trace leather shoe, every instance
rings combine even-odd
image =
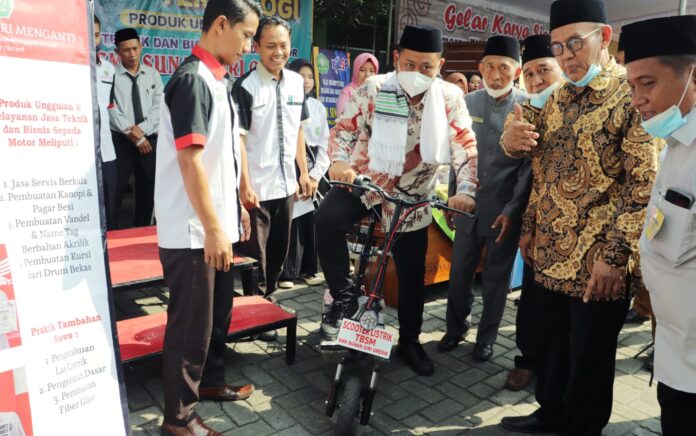
[[[501,421],[501,426],[508,431],[530,434],[543,433],[552,433],[559,432],[559,427],[543,423],[535,414],[532,414],[527,416],[503,417]]]
[[[399,343],[396,350],[397,356],[403,360],[413,371],[420,375],[432,375],[434,372],[434,367],[433,363],[427,355],[419,342],[407,342],[405,343]]]
[[[523,389],[528,386],[531,382],[534,375],[533,371],[521,368],[513,368],[509,373],[506,381],[505,388],[509,390],[515,391],[519,391]]]
[[[478,361],[486,361],[490,360],[493,354],[493,344],[486,345],[477,343],[474,348],[473,358]]]
[[[249,397],[254,392],[254,386],[250,384],[242,386],[232,386],[227,384],[220,387],[199,388],[199,399],[202,400],[227,401],[232,401],[243,400]]]
[[[650,319],[648,316],[641,315],[634,309],[630,309],[627,314],[625,321],[626,324],[641,324]]]
[[[438,344],[438,349],[442,352],[448,352],[454,350],[463,339],[463,336],[456,337],[445,334],[441,339]]]
[[[161,429],[161,435],[164,436],[219,436],[222,434],[215,431],[209,427],[202,421],[200,417],[196,416],[184,426],[178,426],[164,422],[163,423]]]

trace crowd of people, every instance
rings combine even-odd
[[[320,203],[317,194],[322,179],[351,183],[361,174],[389,193],[419,200],[432,196],[438,170],[449,168],[449,206],[469,215],[449,215],[449,225],[455,229],[444,335],[437,346],[442,353],[456,349],[471,327],[474,279],[479,268],[483,306],[472,357],[481,362],[492,358],[518,248],[526,264],[516,324],[518,355],[505,383],[510,390],[524,389],[536,375],[537,410],[529,416],[503,418],[501,425],[512,432],[599,435],[610,419],[618,334],[625,321],[651,316],[655,339],[654,367],[664,435],[688,435],[690,412],[696,410],[696,206],[696,74],[696,16],[664,17],[625,25],[620,36],[620,64],[609,52],[612,36],[603,0],[555,0],[550,7],[550,34],[530,36],[521,42],[506,36],[489,37],[476,74],[453,73],[441,79],[443,42],[440,29],[406,25],[393,55],[395,71],[381,75],[378,59],[363,53],[354,60],[352,80],[338,98],[336,126],[329,130],[325,107],[314,96],[314,67],[304,58],[290,63],[291,28],[282,18],[265,17],[255,0],[208,0],[200,40],[164,87],[157,71],[141,63],[141,43],[135,29],[121,29],[114,34],[120,65],[97,60],[103,186],[108,228],[117,228],[123,198],[132,174],[135,181],[135,226],[156,224],[165,281],[170,290],[163,359],[165,417],[163,435],[216,434],[194,413],[199,400],[235,401],[251,396],[253,385],[229,386],[224,377],[224,352],[234,290],[231,268],[233,249],[258,259],[261,268],[257,293],[274,302],[276,288],[291,288],[297,279],[316,286],[320,263],[332,301],[321,320],[321,339],[336,340],[341,319],[355,314],[361,288],[352,279],[346,236],[371,209],[380,209],[384,229],[394,218],[394,207],[372,193],[358,197],[341,187],[329,187]],[[423,321],[425,266],[431,210],[424,206],[407,217],[391,250],[398,280],[398,356],[418,375],[429,376],[437,369],[419,341]],[[260,62],[240,78],[232,79],[227,69],[250,51],[252,42]],[[100,26],[95,16],[95,43],[100,44]],[[633,293],[638,314],[628,312]]]

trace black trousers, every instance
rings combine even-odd
[[[159,249],[164,275],[164,279],[170,291],[163,351],[163,379],[165,414],[165,421],[180,426],[189,419],[199,399],[198,392],[199,387],[222,387],[225,383],[224,351],[232,313],[232,304],[234,293],[233,272],[220,272],[205,264],[203,250],[179,249]]]
[[[541,421],[566,428],[563,434],[576,436],[583,435],[599,436],[609,420],[612,408],[617,339],[627,313],[629,304],[628,298],[612,302],[593,302],[585,303],[579,298],[574,298],[537,286],[537,295],[543,315],[540,319],[539,328],[542,333],[539,344],[536,398],[541,407],[535,413]]]
[[[349,276],[349,261],[346,235],[352,231],[353,225],[368,215],[369,211],[358,198],[343,188],[332,188],[322,202],[315,215],[318,253],[321,266],[331,293],[334,299],[338,299],[352,288],[353,284]],[[422,326],[424,303],[425,258],[428,244],[428,230],[424,229],[399,234],[392,248],[398,281],[398,314],[400,329],[400,342],[413,342],[418,341]]]
[[[259,271],[261,275],[259,290],[264,296],[268,297],[276,290],[279,277],[289,249],[291,224],[294,205],[294,195],[284,198],[260,202],[260,207],[249,211],[251,222],[251,235],[249,240],[235,245],[241,253],[259,260]]]
[[[114,213],[116,201],[116,190],[118,178],[117,161],[113,160],[108,162],[102,162],[101,166],[104,198],[107,226],[108,231],[117,229],[118,221],[118,215]]]
[[[157,135],[146,136],[154,151],[146,155],[142,155],[134,144],[123,134],[112,132],[113,141],[117,158],[117,180],[113,212],[117,220],[120,215],[122,202],[132,173],[134,175],[135,209],[132,225],[136,227],[151,225],[154,202],[155,172]]]
[[[288,254],[284,264],[280,279],[283,280],[290,280],[298,278],[302,275],[315,275],[318,271],[318,264],[316,246],[314,212],[302,215],[291,221],[290,240]]]
[[[522,355],[515,356],[515,367],[532,371],[536,371],[536,365],[541,332],[539,330],[539,319],[545,314],[539,310],[540,301],[536,296],[537,292],[534,281],[534,270],[525,263],[523,271],[523,278],[521,290],[521,294],[516,317],[516,344]]]
[[[661,423],[663,436],[679,436],[688,434],[692,434],[694,426],[693,421],[693,415],[696,410],[696,393],[689,393],[680,391],[672,388],[662,383],[658,383],[657,392],[657,396],[661,409]]]

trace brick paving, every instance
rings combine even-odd
[[[429,287],[421,341],[435,363],[435,374],[430,377],[419,377],[395,357],[386,365],[381,375],[369,425],[358,429],[358,434],[511,435],[498,425],[503,416],[530,414],[536,407],[532,387],[515,393],[502,388],[517,351],[514,340],[516,307],[513,302],[520,292],[510,293],[494,356],[490,362],[480,363],[472,360],[473,343],[465,342],[452,352],[444,354],[437,351],[437,343],[443,334],[446,300],[446,285]],[[276,293],[279,303],[296,311],[298,318],[296,364],[287,367],[284,360],[284,331],[279,331],[279,343],[249,342],[229,343],[226,357],[228,381],[233,384],[254,383],[256,392],[246,401],[221,404],[207,401],[199,404],[196,411],[208,425],[225,434],[260,436],[265,435],[331,435],[335,420],[323,415],[324,402],[336,363],[343,352],[321,352],[318,346],[318,334],[323,287],[298,287]],[[621,333],[617,359],[613,414],[604,435],[651,435],[660,433],[659,408],[656,398],[656,385],[648,386],[650,374],[642,369],[643,362],[632,357],[651,341],[649,324],[625,326]],[[163,416],[162,389],[157,358],[125,369],[132,435],[158,435]],[[117,312],[119,319],[166,310],[167,289],[154,288],[116,293]],[[473,315],[474,325],[466,340],[474,341],[482,299],[477,295]],[[395,310],[387,309],[389,329],[395,331],[397,323]]]

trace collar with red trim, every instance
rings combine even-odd
[[[220,80],[226,76],[227,72],[226,68],[208,51],[197,44],[192,50],[192,54],[200,59],[212,72],[217,80]]]

